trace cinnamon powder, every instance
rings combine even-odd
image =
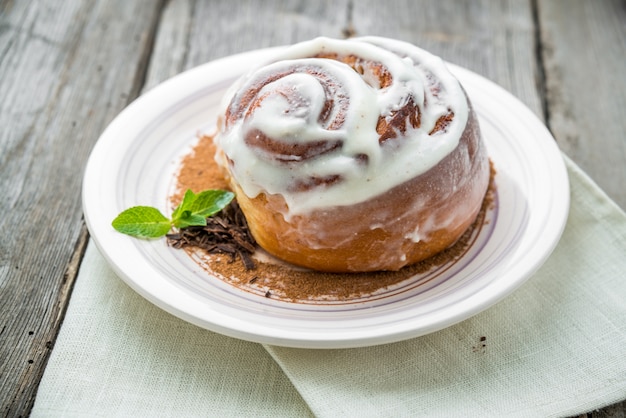
[[[326,273],[302,269],[279,261],[266,254],[261,248],[257,250],[256,268],[250,271],[240,259],[234,259],[226,255],[210,254],[198,248],[185,248],[184,250],[209,273],[207,280],[216,278],[245,291],[265,297],[300,303],[347,302],[353,301],[373,295],[411,278],[418,274],[427,272],[435,267],[454,262],[466,253],[486,221],[487,212],[494,207],[495,189],[495,170],[491,162],[490,183],[480,211],[476,220],[454,245],[430,258],[397,271],[388,271],[361,273]],[[228,189],[228,184],[214,158],[215,148],[212,137],[205,134],[183,159],[176,177],[176,192],[170,197],[173,207],[179,203],[186,189],[190,189],[196,193],[208,189]]]

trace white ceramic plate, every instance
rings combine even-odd
[[[168,199],[179,160],[190,148],[199,132],[211,132],[222,95],[235,78],[252,66],[267,59],[276,50],[266,49],[233,56],[206,64],[176,76],[143,95],[126,108],[106,129],[94,148],[85,172],[83,188],[83,204],[86,223],[96,244],[115,272],[135,290],[157,306],[185,320],[210,330],[245,340],[287,346],[313,348],[339,348],[365,346],[397,341],[426,334],[459,322],[493,305],[521,285],[546,260],[561,236],[569,210],[569,184],[563,160],[553,138],[535,115],[514,97],[491,82],[467,70],[451,65],[451,69],[463,84],[477,112],[489,154],[498,171],[496,208],[489,213],[489,223],[481,230],[469,251],[455,263],[407,281],[379,295],[344,303],[308,304],[284,302],[242,291],[209,275],[182,251],[169,248],[164,239],[151,241],[135,239],[113,231],[111,222],[119,212],[134,205],[152,205],[169,214]]]

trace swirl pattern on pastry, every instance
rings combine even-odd
[[[389,43],[381,38],[363,38],[347,41],[319,38],[292,47],[277,56],[276,61],[253,72],[239,82],[228,97],[224,119],[218,142],[230,161],[232,174],[247,195],[252,197],[262,192],[283,195],[289,207],[289,215],[337,205],[349,205],[364,201],[427,171],[454,149],[467,120],[468,106],[463,91],[440,59],[409,44],[398,42]],[[238,165],[237,160],[246,161],[246,166],[255,165],[254,173]]]

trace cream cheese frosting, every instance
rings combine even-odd
[[[375,37],[366,37],[347,40],[319,38],[287,47],[276,55],[269,64],[255,69],[238,80],[225,96],[223,106],[226,119],[215,138],[216,143],[223,153],[220,164],[230,164],[229,171],[244,193],[251,199],[261,193],[282,195],[288,207],[287,216],[363,202],[428,171],[456,148],[467,122],[469,109],[465,94],[442,60],[428,52],[405,42]],[[392,140],[381,142],[377,127],[380,117],[390,117],[410,101],[418,106],[420,119],[419,128],[406,123]],[[338,60],[314,57],[325,54],[353,55],[363,60],[382,64],[391,77],[391,85],[381,86],[378,77],[366,65],[358,71]],[[443,130],[432,132],[440,118],[451,113],[453,117]],[[264,145],[267,138],[280,144],[278,154]],[[322,179],[319,184],[305,188],[293,186],[312,183],[312,179]],[[296,151],[308,148],[318,150],[312,153]],[[246,96],[251,88],[254,92],[254,99]]]

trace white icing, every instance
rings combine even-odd
[[[289,209],[286,217],[332,206],[351,205],[368,200],[427,171],[455,149],[467,121],[468,107],[465,96],[458,82],[449,72],[441,59],[408,43],[376,37],[342,40],[319,38],[289,47],[273,59],[273,63],[258,69],[240,79],[224,99],[224,109],[239,98],[237,91],[259,76],[290,67],[317,68],[332,75],[340,89],[334,97],[336,110],[345,104],[348,108],[344,123],[336,130],[320,124],[318,118],[326,100],[326,93],[319,79],[306,73],[292,73],[267,84],[256,95],[267,95],[260,106],[217,135],[216,142],[234,164],[230,168],[232,176],[246,194],[252,198],[262,192],[283,195]],[[282,156],[280,162],[262,150],[250,147],[244,142],[245,135],[252,130],[258,130],[268,137],[283,143],[306,143],[324,141],[342,141],[342,145],[332,151],[304,160],[296,155]],[[376,125],[380,114],[386,116],[405,105],[410,98],[420,107],[422,125],[416,129],[409,127],[405,133],[380,145]],[[329,59],[308,58],[324,52],[351,55],[384,64],[394,80],[390,86],[380,89],[377,78],[366,69],[363,76],[344,63]],[[294,182],[305,181],[312,176],[323,177],[339,175],[342,181],[304,191],[292,191]],[[439,118],[450,111],[454,112],[454,118],[444,131],[429,135]],[[429,77],[440,85],[438,97],[427,88]],[[290,95],[272,94],[277,91],[288,91]],[[416,230],[413,240],[420,240]],[[337,114],[331,114],[328,120],[332,121]],[[367,163],[363,163],[363,155],[367,155]]]

